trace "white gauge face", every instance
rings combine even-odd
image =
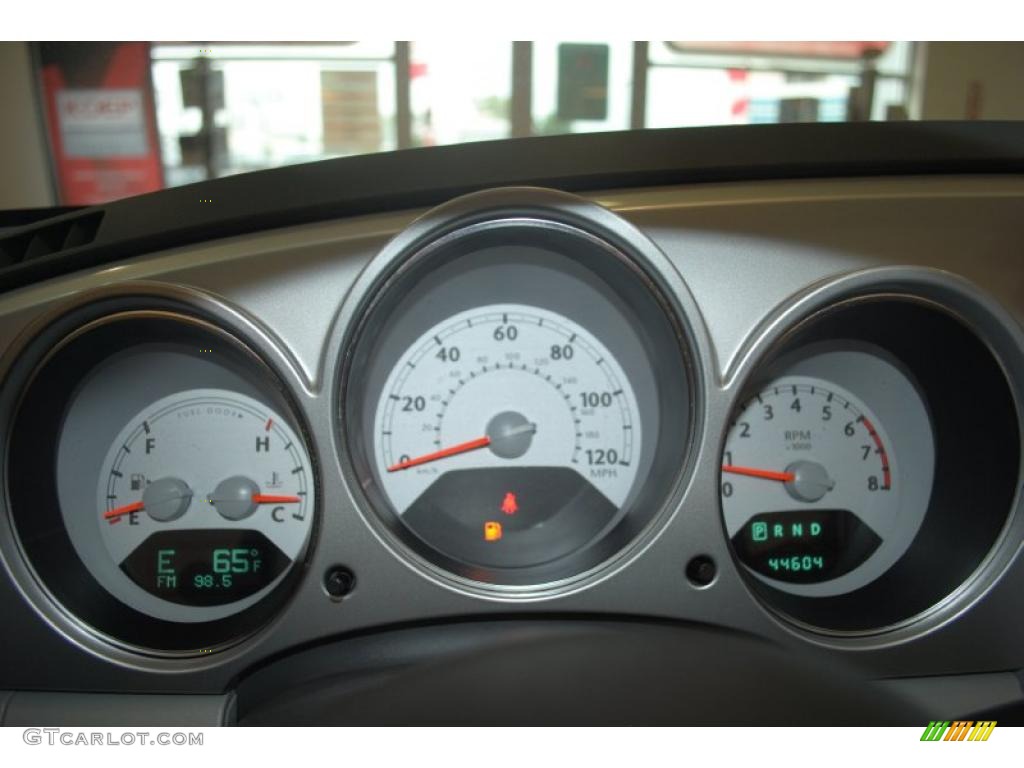
[[[122,428],[102,462],[93,520],[67,519],[68,529],[79,555],[102,584],[122,601],[145,614],[172,621],[208,621],[230,615],[257,602],[282,580],[308,544],[315,505],[311,463],[301,440],[283,418],[249,396],[215,389],[194,389],[165,397],[143,409]]]
[[[850,392],[823,379],[803,375],[778,378],[745,401],[729,432],[723,458],[721,496],[727,532],[741,561],[760,578],[785,591],[806,596],[828,596],[853,591],[878,577],[904,553],[919,528],[925,512],[924,504],[905,504],[904,474],[885,425],[871,409]]]
[[[577,323],[551,311],[519,304],[494,304],[459,313],[426,330],[397,361],[380,396],[374,420],[374,456],[381,485],[395,511],[425,539],[447,554],[470,562],[515,563],[556,554],[558,533],[551,517],[571,503],[584,505],[589,494],[600,499],[585,530],[589,539],[614,520],[635,483],[642,438],[636,399],[628,378],[607,348]],[[455,507],[465,510],[470,499],[472,511],[458,513],[459,520],[445,517]]]

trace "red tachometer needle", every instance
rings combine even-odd
[[[740,466],[730,465],[722,465],[722,471],[725,472],[784,482],[790,482],[795,480],[795,474],[791,472],[780,472]]]
[[[122,506],[108,511],[103,515],[104,519],[112,520],[118,518],[123,515],[128,514],[142,510],[144,507],[144,503],[141,501]]]
[[[297,496],[273,495],[254,494],[251,498],[252,502],[257,504],[280,503],[299,503],[301,499]]]
[[[387,471],[392,472],[402,470],[437,460],[486,447],[491,443],[490,437],[486,436],[480,438],[461,443],[438,451],[405,460],[388,467]]]

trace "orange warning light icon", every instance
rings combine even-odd
[[[513,492],[507,492],[501,505],[501,511],[506,514],[509,515],[515,514],[518,510],[518,506],[516,496]]]
[[[502,537],[502,526],[500,522],[489,521],[484,523],[484,537],[485,541],[499,541]]]

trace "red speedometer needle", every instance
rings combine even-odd
[[[461,443],[435,452],[404,460],[389,467],[386,471],[394,472],[463,453],[486,447],[491,444],[491,439],[488,435],[480,438]]]
[[[299,503],[301,499],[297,496],[254,494],[251,498],[252,502],[258,504],[281,503]]]
[[[730,465],[722,465],[722,471],[725,472],[784,482],[790,482],[795,480],[795,474],[791,472],[780,472],[740,466]]]
[[[139,511],[144,508],[144,503],[139,501],[110,510],[103,514],[104,519],[112,520],[124,515]]]

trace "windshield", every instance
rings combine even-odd
[[[26,139],[10,162],[45,172],[23,174],[32,181],[6,189],[0,208],[89,205],[216,177],[319,159],[477,141],[584,132],[771,123],[925,119],[1020,119],[1024,108],[1019,97],[1024,61],[1024,45],[1017,43],[945,43],[897,41],[578,41],[498,42],[467,37],[457,41],[270,43],[218,42],[0,42],[8,90],[27,105],[40,105],[18,113]]]

